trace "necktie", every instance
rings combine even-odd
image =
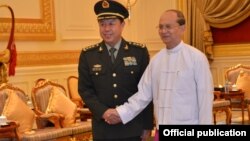
[[[114,52],[116,51],[116,49],[112,47],[112,48],[109,49],[111,57],[112,64],[113,62],[114,64],[115,58]]]

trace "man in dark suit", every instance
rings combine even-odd
[[[122,123],[115,125],[110,125],[104,121],[109,116],[107,110],[110,108],[114,108],[122,104],[127,101],[129,97],[138,91],[137,85],[145,69],[149,62],[149,56],[147,48],[141,44],[127,41],[122,38],[122,32],[125,25],[125,20],[129,14],[127,9],[118,2],[114,1],[103,0],[96,3],[94,8],[98,21],[100,34],[103,40],[103,41],[94,45],[84,48],[80,56],[78,70],[79,76],[78,89],[79,93],[93,115],[92,121],[93,135],[94,141],[146,141],[146,139],[150,134],[153,127],[153,103],[149,104],[146,109],[133,120],[124,126]]]

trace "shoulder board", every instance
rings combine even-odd
[[[85,52],[96,48],[99,47],[99,43],[97,44],[91,45],[84,48],[82,50]]]
[[[128,44],[133,45],[137,47],[144,48],[147,46],[144,44],[133,42],[128,42]]]

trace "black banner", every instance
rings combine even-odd
[[[239,139],[248,138],[250,137],[250,125],[160,125],[159,128],[159,137],[160,141],[165,141],[168,139],[176,139],[180,138],[181,139],[185,139],[188,141],[192,141],[210,139],[217,138],[219,137],[224,139],[235,138]]]

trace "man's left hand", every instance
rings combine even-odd
[[[140,141],[147,141],[147,140],[151,135],[151,130],[143,130],[141,137],[142,140]]]

